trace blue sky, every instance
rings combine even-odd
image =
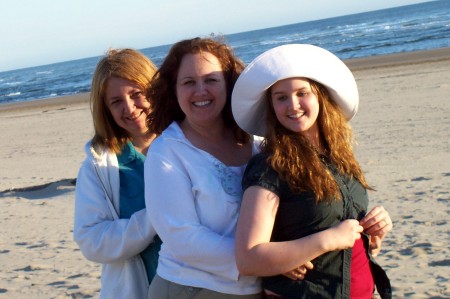
[[[313,1],[285,0],[148,0],[0,0],[0,71],[15,69],[101,55],[110,47],[130,47],[138,49],[173,43],[181,39],[207,35],[211,33],[229,34],[315,20],[356,13],[423,2],[428,0],[317,0]]]

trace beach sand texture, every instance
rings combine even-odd
[[[393,286],[394,298],[450,298],[450,233],[449,229],[450,169],[450,48],[437,50],[352,60],[346,62],[353,71],[358,83],[361,98],[359,111],[352,123],[358,144],[356,152],[369,181],[377,191],[370,193],[371,206],[382,204],[389,212],[395,227],[385,239],[382,252],[378,259],[387,271]],[[69,97],[0,106],[1,149],[0,186],[0,298],[86,298],[97,297],[100,286],[100,266],[86,260],[80,252],[72,237],[74,194],[74,179],[84,156],[84,145],[93,133],[92,123],[87,93]]]

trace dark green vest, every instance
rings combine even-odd
[[[368,203],[368,197],[367,192],[359,182],[348,177],[340,175],[335,168],[324,160],[325,165],[331,170],[340,188],[343,200],[338,200],[330,202],[316,202],[313,194],[305,192],[295,194],[291,192],[286,182],[281,180],[276,172],[266,162],[267,155],[260,154],[253,157],[248,164],[243,180],[243,190],[255,184],[273,192],[280,198],[280,202],[274,225],[271,241],[276,242],[293,240],[307,236],[334,226],[346,219],[361,219],[367,213]],[[330,252],[322,255],[311,261],[314,265],[314,269],[308,272],[304,280],[292,280],[283,275],[263,278],[263,287],[287,298],[328,298],[333,299],[350,297],[350,269],[352,253],[350,249]],[[371,268],[377,289],[382,298],[391,298],[391,289],[389,280],[384,272],[368,253],[371,264]],[[364,235],[365,248],[368,248],[369,237]]]

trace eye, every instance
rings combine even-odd
[[[145,96],[144,92],[139,90],[140,91],[137,91],[132,94],[132,98],[136,99],[139,98],[145,98]]]
[[[298,91],[297,94],[298,97],[304,97],[308,96],[309,92],[303,91]]]
[[[181,82],[181,85],[184,86],[190,86],[195,84],[195,81],[193,80],[185,80]]]
[[[283,101],[287,99],[287,96],[285,95],[277,95],[273,98],[277,101]]]
[[[113,98],[115,99],[112,99],[109,101],[109,105],[112,106],[118,105],[121,101],[119,100],[121,99]]]

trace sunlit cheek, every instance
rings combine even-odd
[[[147,115],[150,111],[151,106],[150,103],[148,101],[145,101],[142,106],[142,108],[145,112]]]
[[[282,121],[283,117],[283,114],[281,109],[279,108],[281,107],[274,107],[275,115],[278,121]]]
[[[176,89],[176,96],[179,102],[184,100],[184,99],[188,97],[189,93],[189,89],[185,87],[180,87]]]
[[[146,98],[145,97],[141,97],[139,98],[135,101],[135,105],[136,104],[144,108],[148,106],[149,106],[149,104]]]

